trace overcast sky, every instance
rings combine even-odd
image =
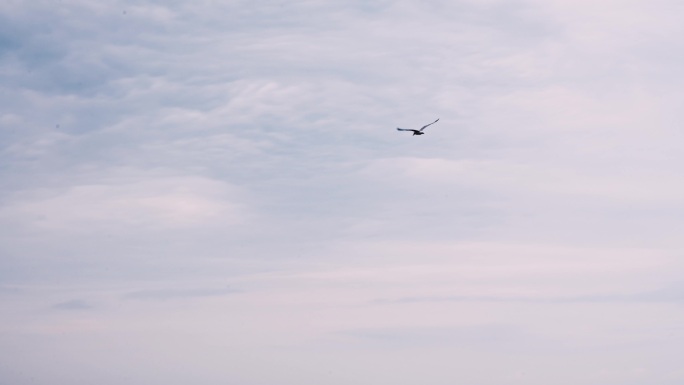
[[[165,1],[3,0],[0,5],[0,383],[18,385],[321,385],[457,385],[679,385],[683,383],[684,327],[684,129],[684,3],[672,0],[477,0],[226,0]],[[395,129],[418,128],[439,118],[421,137]]]

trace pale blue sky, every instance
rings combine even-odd
[[[684,196],[682,134],[684,5],[674,1],[401,1],[8,1],[0,3],[0,304],[0,382],[17,385],[174,385],[465,384],[488,385],[680,385],[684,379],[679,358],[684,352]],[[394,128],[416,128],[440,118],[418,138]]]

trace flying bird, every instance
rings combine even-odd
[[[409,129],[397,128],[398,131],[409,131],[413,132],[413,135],[412,136],[418,135],[422,135],[424,134],[423,130],[427,127],[439,121],[439,119],[438,119],[433,122],[424,126],[418,130],[413,129]]]

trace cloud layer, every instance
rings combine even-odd
[[[679,231],[684,205],[680,168],[682,64],[682,4],[667,0],[646,3],[617,1],[290,1],[31,1],[9,0],[0,5],[0,298],[8,316],[0,320],[0,381],[15,384],[316,384],[381,383],[574,384],[681,384],[684,375],[677,360],[682,346],[682,244]],[[421,138],[394,131],[396,127],[417,128],[440,117]]]

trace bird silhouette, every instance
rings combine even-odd
[[[413,136],[419,135],[423,135],[424,134],[423,130],[427,127],[439,121],[439,119],[435,120],[435,121],[424,126],[418,130],[413,129],[409,129],[397,128],[398,131],[409,131],[413,132]]]

